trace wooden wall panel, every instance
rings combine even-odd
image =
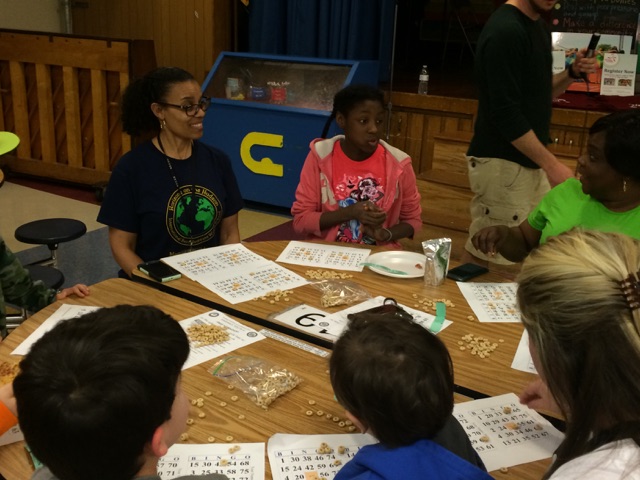
[[[15,155],[4,155],[1,161],[13,171],[79,183],[91,184],[107,180],[113,166],[122,155],[131,148],[130,138],[124,138],[119,118],[119,105],[123,87],[128,84],[130,68],[142,64],[156,64],[153,55],[149,55],[151,42],[86,39],[73,36],[44,34],[0,30],[0,72],[1,124],[18,135],[21,141]]]
[[[89,0],[72,4],[74,34],[126,39],[145,39],[154,41],[157,64],[167,66],[178,66],[192,73],[201,84],[220,52],[231,49],[233,32],[232,11],[232,2],[236,0],[139,0],[133,2],[126,0]]]
[[[39,122],[40,140],[42,147],[42,160],[46,163],[55,163],[56,159],[55,148],[56,143],[55,140],[53,110],[50,65],[36,64],[38,118]]]
[[[12,95],[13,116],[15,122],[13,132],[22,139],[28,139],[31,137],[29,125],[28,105],[26,89],[26,81],[23,63],[15,61],[8,61],[9,66],[11,85],[9,90]],[[30,157],[31,153],[30,142],[23,141],[19,144],[17,152],[19,156]]]
[[[73,167],[80,168],[82,165],[82,136],[80,120],[80,108],[78,95],[73,93],[79,91],[78,84],[77,69],[72,67],[63,67],[63,82],[64,88],[66,136],[68,159],[67,164]]]
[[[95,159],[95,169],[102,171],[108,171],[109,162],[108,161],[108,130],[107,119],[101,115],[93,116],[93,131]],[[106,112],[108,108],[107,101],[105,72],[92,70],[91,75],[92,107],[93,111]]]

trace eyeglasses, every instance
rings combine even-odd
[[[202,97],[197,104],[180,105],[162,102],[155,102],[161,105],[176,108],[182,110],[188,117],[193,117],[197,114],[198,110],[202,110],[204,113],[209,108],[211,100],[207,97]]]

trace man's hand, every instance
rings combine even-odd
[[[574,176],[574,174],[570,168],[562,163],[557,161],[544,168],[546,174],[550,183],[551,187],[555,186]]]
[[[582,76],[582,74],[587,74],[594,73],[598,67],[597,60],[595,57],[586,58],[587,47],[582,49],[576,53],[576,57],[574,61],[571,65],[572,73],[576,76]]]

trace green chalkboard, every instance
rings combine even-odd
[[[560,32],[574,32],[589,33],[598,32],[602,34],[627,35],[635,37],[638,27],[638,20],[640,13],[640,0],[559,0],[551,12],[552,22],[552,30]]]

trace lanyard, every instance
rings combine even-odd
[[[165,157],[170,173],[174,181],[176,187],[179,191],[180,186],[171,163],[170,159],[167,154],[166,155],[159,133],[157,137],[159,147],[161,151]],[[195,195],[196,187],[195,181],[196,175],[193,176],[194,181],[191,186],[191,201],[192,203],[196,201]],[[196,154],[196,146],[192,142],[192,150],[191,154],[194,158],[193,163],[194,167],[197,159]],[[191,232],[189,235],[189,250],[192,250],[193,244],[193,237]]]

